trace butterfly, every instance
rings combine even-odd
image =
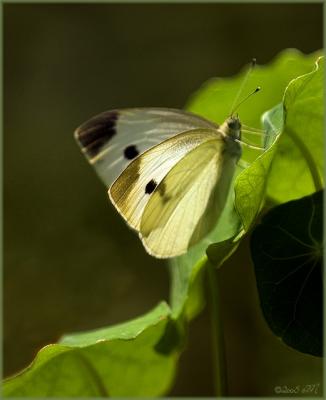
[[[106,111],[92,118],[80,126],[75,132],[75,137],[82,151],[108,189],[108,195],[113,205],[131,228],[137,231],[142,242],[148,253],[158,258],[168,258],[181,255],[205,237],[215,226],[224,208],[237,163],[242,154],[241,141],[241,124],[238,116],[230,115],[221,126],[192,113],[176,109],[162,108],[131,108]]]

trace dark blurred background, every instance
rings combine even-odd
[[[165,264],[147,255],[135,234],[131,233],[109,203],[105,188],[80,153],[72,135],[75,128],[92,115],[111,108],[142,106],[162,106],[182,108],[190,94],[212,76],[232,76],[254,56],[260,64],[268,63],[282,48],[295,47],[306,53],[322,48],[322,4],[312,4],[178,4],[104,4],[84,5],[4,4],[4,237],[4,372],[6,376],[26,366],[42,346],[55,341],[65,332],[95,328],[120,322],[144,313],[162,299],[168,299],[169,283],[168,271]],[[235,256],[226,263],[221,272],[222,297],[229,373],[230,396],[273,395],[275,385],[299,385],[321,383],[321,360],[289,349],[271,334],[262,317],[259,307],[252,266],[245,261],[249,259],[248,243],[244,242]],[[190,396],[213,396],[208,315],[206,311],[190,325],[188,348],[182,356],[176,383],[171,395]]]

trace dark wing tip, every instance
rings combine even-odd
[[[100,152],[102,148],[116,133],[116,124],[119,116],[119,112],[115,110],[111,111],[107,111],[93,117],[84,123],[74,131],[74,136],[76,140],[87,156],[91,158],[96,156]]]

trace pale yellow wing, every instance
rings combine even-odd
[[[164,185],[160,185],[163,179],[176,164],[191,151],[202,144],[213,139],[220,137],[220,133],[214,129],[194,129],[175,136],[157,145],[146,151],[130,163],[111,186],[109,190],[109,195],[112,202],[122,216],[131,227],[139,231],[141,218],[144,210],[149,200],[157,190],[163,195],[164,193]]]
[[[183,254],[193,245],[200,241],[215,226],[224,207],[238,156],[228,151],[228,146],[221,136],[217,136],[212,140],[205,141],[182,158],[169,172],[158,186],[148,202],[142,215],[140,229],[140,236],[147,251],[154,256],[161,258],[168,258]]]

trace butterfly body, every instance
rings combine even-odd
[[[241,156],[241,125],[238,117],[230,117],[220,126],[196,115],[179,110],[158,108],[111,110],[93,118],[76,130],[75,136],[84,153],[108,188],[109,197],[112,203],[131,228],[137,231],[147,251],[156,257],[165,258],[177,256],[184,253],[212,230],[224,208],[237,162]]]

